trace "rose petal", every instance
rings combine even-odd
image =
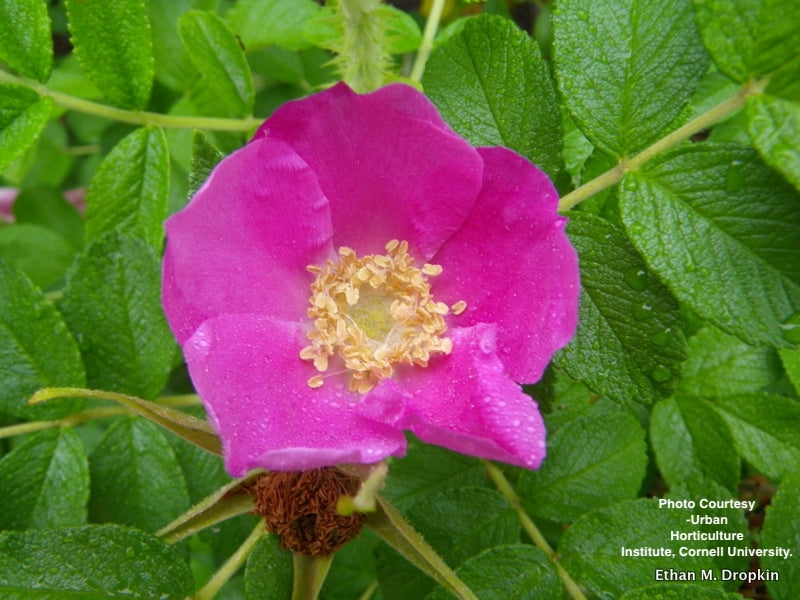
[[[443,272],[434,281],[433,291],[438,300],[452,303],[463,299],[468,307],[462,315],[450,318],[453,325],[465,327],[481,323],[497,323],[499,354],[513,380],[526,383],[538,381],[552,354],[570,340],[576,329],[579,283],[576,253],[564,232],[566,219],[556,214],[558,196],[547,176],[521,156],[505,148],[479,148],[484,162],[484,181],[480,196],[464,226],[446,242],[431,261],[443,266]]]
[[[445,240],[460,227],[474,202],[481,184],[482,161],[474,149],[445,125],[430,102],[412,87],[401,84],[390,85],[368,95],[356,95],[344,83],[313,96],[281,106],[265,123],[256,135],[285,140],[307,162],[318,176],[322,189],[331,202],[336,246],[349,246],[359,254],[381,253],[390,239],[407,240],[413,256],[426,261]]]
[[[426,368],[410,369],[394,380],[406,392],[406,412],[398,424],[409,429],[424,441],[446,447],[456,451],[493,460],[498,460],[529,468],[538,468],[545,455],[545,427],[535,401],[525,394],[505,373],[504,367],[496,353],[496,331],[493,325],[481,324],[473,327],[452,329],[448,332],[453,340],[453,350],[450,355],[436,359]]]
[[[178,341],[183,343],[204,320],[221,314],[256,312],[287,320],[299,320],[305,317],[313,277],[305,267],[310,264],[319,264],[333,254],[330,209],[312,171],[285,143],[274,139],[262,139],[253,142],[222,161],[185,209],[171,217],[166,223],[168,241],[164,258],[163,297],[166,314]]]
[[[236,478],[255,468],[274,470],[305,470],[342,463],[373,463],[393,454],[404,454],[406,441],[400,429],[359,415],[358,398],[348,391],[344,377],[328,377],[322,387],[315,389],[308,388],[307,380],[318,372],[309,363],[300,359],[298,354],[306,339],[301,325],[254,314],[223,315],[204,322],[183,348],[193,382],[206,408],[210,421],[220,435],[228,471]]]

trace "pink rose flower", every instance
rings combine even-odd
[[[168,320],[184,352],[192,380],[221,438],[228,471],[237,477],[256,467],[272,470],[304,470],[343,463],[371,463],[406,452],[405,429],[424,441],[472,455],[536,469],[545,455],[545,428],[536,403],[517,384],[537,382],[554,352],[570,341],[576,327],[579,280],[576,255],[564,232],[565,219],[557,215],[557,194],[547,176],[522,157],[505,148],[473,148],[444,123],[431,103],[414,88],[399,83],[362,96],[342,85],[281,107],[262,126],[249,144],[222,160],[185,209],[168,219],[162,297]]]

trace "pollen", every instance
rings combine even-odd
[[[452,352],[452,341],[444,335],[447,329],[445,318],[449,313],[460,314],[466,307],[464,300],[450,306],[434,300],[429,279],[442,273],[442,266],[427,263],[418,269],[409,253],[407,241],[392,240],[385,245],[386,254],[375,254],[359,257],[350,247],[339,248],[339,261],[328,260],[324,266],[311,265],[307,269],[316,276],[311,286],[308,315],[314,328],[307,334],[310,344],[301,350],[300,358],[311,362],[320,373],[326,372],[331,364],[341,365],[350,376],[349,387],[352,392],[365,393],[393,374],[396,365],[403,365],[427,367],[431,356]],[[324,375],[316,374],[308,380],[309,387],[318,388],[324,384]]]

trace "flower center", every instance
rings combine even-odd
[[[426,264],[417,269],[408,253],[408,242],[392,240],[385,246],[386,254],[358,257],[352,249],[345,247],[339,249],[339,262],[328,260],[323,267],[312,265],[307,269],[317,276],[311,287],[309,315],[315,327],[308,333],[309,344],[299,353],[302,359],[312,361],[317,371],[326,372],[332,355],[340,357],[351,376],[349,386],[352,391],[363,393],[369,391],[381,380],[391,376],[396,364],[427,366],[431,355],[437,353],[450,354],[453,341],[443,336],[447,329],[444,318],[451,310],[458,315],[467,307],[463,300],[450,307],[433,299],[428,278],[442,273],[440,265]],[[324,384],[323,375],[316,375],[307,382],[312,389]]]

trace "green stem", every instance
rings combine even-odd
[[[537,547],[544,551],[553,564],[559,577],[562,581],[571,598],[575,600],[586,600],[584,593],[560,563],[557,554],[542,535],[531,518],[522,507],[519,498],[510,483],[498,467],[487,461],[483,461],[488,474],[501,494],[507,499],[516,512],[523,528]]]
[[[293,553],[293,564],[294,570],[292,600],[316,600],[326,577],[334,556],[333,554],[323,557],[316,557]]]
[[[744,85],[735,96],[727,99],[664,137],[633,157],[621,159],[619,163],[613,168],[562,197],[559,204],[559,211],[563,212],[569,210],[582,201],[605,189],[614,185],[622,179],[627,172],[639,169],[643,165],[655,156],[677,145],[734,113],[743,107],[749,97],[762,92],[768,83],[769,77]]]
[[[423,38],[417,53],[415,61],[410,75],[410,79],[416,82],[420,82],[424,72],[427,61],[432,51],[436,35],[442,16],[445,0],[434,0],[425,27],[423,34]]]
[[[193,600],[212,600],[225,583],[235,574],[244,563],[258,541],[266,532],[263,522],[260,519],[256,526],[246,540],[237,550],[220,568],[203,587],[193,596]]]
[[[376,579],[368,586],[358,599],[359,600],[370,600],[373,594],[378,590],[380,585]]]
[[[52,420],[27,422],[0,428],[0,439],[34,432],[50,428],[73,426],[95,419],[134,414],[131,410],[124,407],[105,407],[89,409],[60,419]],[[200,404],[199,398],[195,395],[163,397],[155,401],[164,406],[177,407],[195,406]]]
[[[130,111],[90,101],[54,90],[42,84],[25,79],[0,70],[0,82],[24,86],[35,91],[41,96],[49,96],[60,107],[104,118],[137,125],[154,125],[166,128],[206,129],[210,130],[240,132],[248,133],[261,124],[262,120],[251,116],[243,119],[235,119],[195,116],[169,115],[144,111]]]

